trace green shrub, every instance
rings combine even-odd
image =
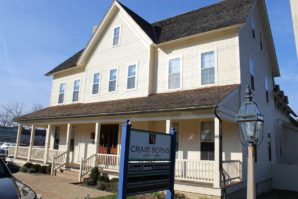
[[[51,172],[52,164],[50,164],[52,163],[48,164],[46,172],[47,174],[51,174]]]
[[[112,182],[108,183],[108,188],[107,186],[106,191],[114,193],[117,193],[118,189],[118,183],[116,182],[110,183]]]
[[[155,199],[162,199],[163,197],[162,193],[158,192],[154,192],[153,194],[152,192],[152,198]]]
[[[24,166],[23,165],[20,169],[21,172],[28,172],[28,168]]]
[[[28,173],[37,173],[37,170],[34,168],[29,168],[28,171]]]
[[[107,190],[107,189],[109,185],[108,183],[104,182],[98,182],[97,187],[96,185],[96,189],[104,191]]]
[[[182,199],[187,198],[183,195],[185,194],[177,193],[175,195],[175,199]]]
[[[93,167],[89,176],[90,179],[93,180],[94,184],[95,183],[98,181],[100,174],[98,168],[99,167],[94,167],[94,169]]]
[[[38,172],[40,173],[47,174],[47,167],[48,166],[44,165],[40,167]]]
[[[112,178],[110,181],[110,183],[118,183],[119,181],[119,179],[117,178]]]
[[[33,168],[37,171],[35,172],[39,172],[39,171],[41,167],[41,165],[39,164],[33,164],[32,168]]]
[[[29,162],[28,162],[24,164],[23,167],[32,168],[33,166],[33,164]]]
[[[108,177],[104,176],[100,176],[98,179],[98,181],[102,182],[109,183],[109,181],[110,181]]]
[[[93,179],[89,179],[83,183],[85,183],[85,185],[90,186],[95,186],[96,185],[96,181],[92,180]]]

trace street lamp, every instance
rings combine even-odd
[[[253,102],[252,98],[252,92],[249,86],[246,90],[246,96],[245,101],[241,103],[241,106],[238,114],[236,117],[237,122],[239,123],[241,139],[243,144],[248,145],[248,154],[247,187],[247,199],[256,199],[255,176],[255,167],[254,162],[255,164],[254,153],[254,148],[258,143],[261,136],[263,130],[264,120],[263,116],[258,109],[257,104]]]

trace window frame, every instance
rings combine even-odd
[[[265,100],[267,104],[270,104],[269,87],[269,80],[266,76],[265,81]]]
[[[254,61],[250,56],[249,58],[249,78],[250,86],[253,91],[255,91],[255,65]]]
[[[101,83],[102,77],[101,72],[94,72],[92,75],[92,79],[91,92],[92,96],[96,96],[100,95],[101,87]],[[93,88],[95,84],[94,83],[94,76],[97,74],[99,74],[98,90],[98,93],[94,94],[93,92]]]
[[[59,86],[58,99],[58,104],[63,104],[65,103],[65,94],[66,86],[66,82],[60,82]],[[63,100],[61,103],[59,103],[60,95],[61,94],[62,94],[60,91],[61,85],[64,84]]]
[[[139,69],[138,64],[138,62],[133,62],[135,63],[128,64],[126,68],[126,89],[127,91],[136,90],[138,86],[138,67]],[[135,87],[133,88],[128,88],[128,78],[130,78],[134,76],[129,77],[128,74],[129,76],[129,67],[135,65],[136,67],[136,73],[134,77],[135,77]]]
[[[167,75],[166,73],[167,79],[166,77],[167,83],[167,90],[173,91],[177,90],[181,90],[183,87],[183,73],[182,75],[183,71],[183,57],[180,55],[176,56],[170,56],[167,60]],[[178,88],[169,88],[169,77],[170,65],[170,61],[175,59],[180,59],[180,84]]]
[[[113,25],[112,39],[112,47],[117,47],[121,45],[121,39],[122,29],[121,25],[115,25],[114,27]],[[119,28],[119,37],[118,44],[116,45],[114,45],[114,41],[115,31],[116,28]]]
[[[80,98],[79,94],[80,96],[81,83],[81,79],[77,79],[73,81],[73,85],[72,98],[72,103],[78,103]],[[78,91],[76,92],[78,92],[78,97],[77,101],[74,101],[74,92]],[[78,81],[79,81],[79,89],[77,90],[75,90],[75,82]]]
[[[116,93],[118,89],[118,83],[119,71],[118,67],[114,67],[114,68],[109,69],[108,76],[108,93]],[[109,88],[110,88],[110,84],[111,80],[110,79],[110,75],[112,70],[116,70],[117,71],[116,74],[115,85],[115,89],[114,91],[110,91]]]
[[[200,132],[199,136],[200,142],[200,160],[203,161],[215,161],[215,126],[214,121],[210,120],[205,120],[207,121],[201,121],[200,124]],[[213,125],[214,140],[212,141],[203,141],[201,135],[202,137],[202,129],[203,123],[212,123]],[[211,158],[209,156],[208,160],[202,159],[202,154],[203,156],[202,149],[202,143],[214,144],[213,145],[213,159],[209,159]]]
[[[217,84],[218,82],[218,58],[217,49],[213,49],[215,48],[211,49],[206,49],[202,51],[200,51],[199,56],[199,65],[200,73],[199,71],[200,77],[200,86],[212,86]],[[210,84],[202,84],[202,55],[206,53],[211,53],[209,52],[214,52],[214,83]]]

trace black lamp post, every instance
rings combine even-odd
[[[256,103],[253,102],[252,92],[249,86],[246,90],[247,95],[244,102],[242,102],[238,115],[236,117],[237,122],[239,123],[240,129],[240,133],[243,144],[248,144],[248,161],[247,166],[248,164],[247,177],[247,199],[256,199],[255,177],[254,152],[254,147],[256,146],[263,131],[264,119],[263,115],[260,112]]]

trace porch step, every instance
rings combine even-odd
[[[59,169],[57,172],[57,176],[63,178],[68,181],[72,183],[76,183],[79,182],[79,170],[73,169],[67,170],[63,169],[60,171]]]

